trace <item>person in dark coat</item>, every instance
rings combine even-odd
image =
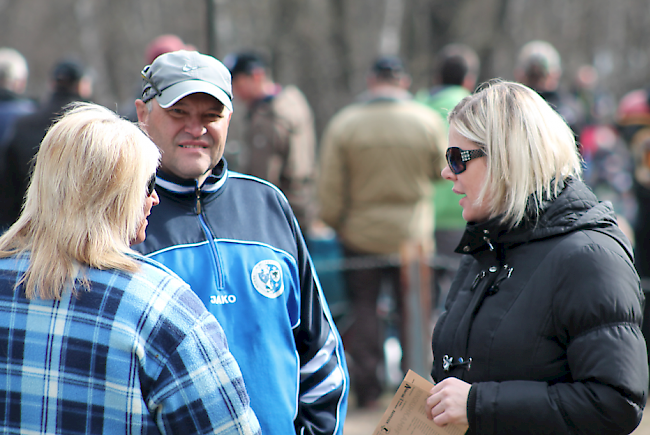
[[[529,87],[537,92],[559,113],[572,129],[578,138],[586,122],[586,114],[583,107],[575,96],[569,92],[563,90],[561,84],[563,73],[561,58],[557,49],[547,41],[535,40],[526,43],[519,50],[514,71],[514,76],[517,81]]]
[[[27,62],[23,55],[15,49],[7,47],[0,47],[0,147],[6,142],[6,138],[10,133],[15,119],[21,116],[34,112],[37,106],[34,101],[24,96],[25,89],[26,89],[29,71]]]
[[[537,93],[522,84],[497,80],[482,85],[477,93],[462,100],[450,114],[448,165],[441,174],[454,183],[453,192],[463,196],[460,200],[467,228],[456,251],[464,256],[449,293],[445,311],[435,326],[432,342],[434,359],[432,377],[437,382],[426,401],[427,416],[439,425],[457,424],[471,434],[629,434],[641,420],[648,393],[648,370],[645,341],[641,332],[644,298],[634,266],[631,244],[619,228],[611,204],[601,203],[581,180],[581,163],[572,131],[563,120]]]
[[[52,94],[35,113],[18,118],[15,123],[13,135],[8,141],[5,152],[5,160],[6,168],[2,182],[2,188],[5,198],[3,202],[4,205],[0,211],[0,226],[7,227],[14,223],[20,214],[21,208],[26,190],[32,162],[49,127],[62,113],[64,107],[73,102],[87,101],[92,92],[92,88],[89,77],[81,64],[74,60],[64,59],[56,64],[52,71]]]

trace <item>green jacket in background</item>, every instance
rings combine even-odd
[[[433,181],[432,196],[435,218],[435,230],[444,230],[465,229],[466,221],[462,218],[462,208],[459,204],[459,199],[457,195],[452,192],[453,182],[447,180],[442,179]],[[415,96],[415,100],[426,105],[440,114],[445,121],[446,126],[448,114],[456,105],[461,100],[471,94],[466,88],[456,85],[446,85],[430,89],[423,89],[417,92]]]

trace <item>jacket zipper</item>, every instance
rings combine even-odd
[[[217,282],[217,290],[223,290],[224,288],[222,269],[218,247],[214,239],[215,238],[205,221],[202,211],[200,191],[200,187],[197,186],[196,191],[196,213],[202,228],[209,244],[213,257],[213,261],[216,272]]]
[[[472,358],[468,354],[470,337],[476,315],[487,297],[491,296],[498,292],[500,284],[507,279],[511,277],[514,269],[506,264],[500,267],[492,266],[485,270],[481,270],[476,276],[471,287],[471,292],[475,292],[484,279],[488,278],[487,282],[484,283],[484,287],[473,297],[470,303],[472,311],[470,315],[469,323],[467,329],[467,335],[463,354],[465,358],[458,358],[455,362],[453,358],[446,355],[447,361],[443,361],[443,365],[447,362],[448,369],[452,369],[458,367],[464,367],[465,369],[459,376],[460,379],[465,379],[465,372],[471,369]]]

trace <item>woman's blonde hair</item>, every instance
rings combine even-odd
[[[475,142],[487,155],[487,176],[477,201],[488,201],[490,217],[502,216],[501,222],[511,227],[521,223],[529,212],[537,216],[544,200],[551,200],[559,195],[565,179],[570,177],[581,178],[581,161],[573,132],[562,118],[539,94],[522,84],[495,79],[480,85],[476,93],[463,99],[449,114],[450,127],[469,140]]]
[[[78,280],[84,288],[87,284],[84,277],[77,278],[78,265],[82,264],[99,269],[137,270],[137,263],[129,254],[131,241],[135,239],[144,217],[144,208],[147,195],[147,183],[159,164],[160,154],[155,144],[134,124],[122,118],[107,108],[92,103],[77,103],[68,107],[63,115],[48,131],[40,146],[21,215],[14,225],[0,238],[0,258],[30,252],[30,261],[27,270],[19,283],[25,283],[27,298],[59,299],[67,285],[76,292]]]

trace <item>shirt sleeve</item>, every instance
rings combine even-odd
[[[296,433],[305,434],[342,434],[346,414],[349,389],[349,376],[341,338],[333,320],[319,283],[316,273],[302,236],[298,235],[301,287],[301,322],[294,334],[300,358],[300,386],[298,415],[295,422]]]
[[[344,219],[344,214],[346,199],[344,193],[346,180],[345,173],[345,167],[338,130],[338,120],[341,115],[337,115],[330,123],[327,127],[323,136],[321,143],[320,169],[318,175],[317,189],[320,207],[319,206],[320,217],[325,223],[336,230],[340,228],[341,224]]]
[[[157,379],[148,398],[148,406],[162,434],[202,434],[215,433],[233,435],[256,435],[261,433],[259,423],[251,407],[240,370],[234,358],[228,349],[224,332],[214,316],[205,312],[170,356]]]

